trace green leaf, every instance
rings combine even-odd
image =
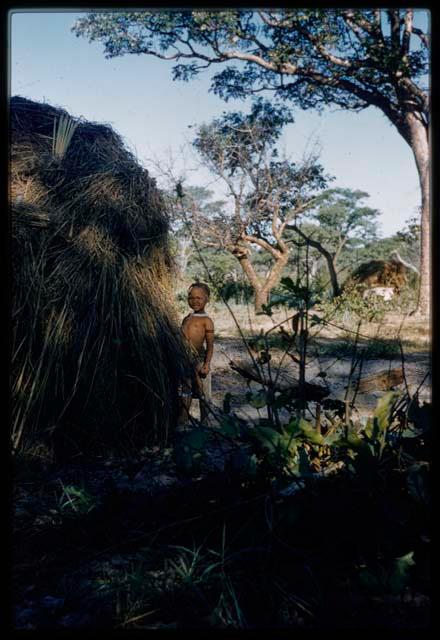
[[[329,430],[323,437],[323,441],[325,445],[334,445],[338,442],[340,438],[340,434],[335,430]]]
[[[365,447],[365,441],[360,438],[357,434],[353,433],[349,433],[345,439],[345,441],[348,445],[349,447],[354,449],[358,449],[362,447]]]
[[[390,391],[380,398],[375,409],[374,416],[377,420],[377,427],[381,433],[385,432],[389,428],[391,416],[396,400],[399,396],[399,392]]]
[[[221,431],[226,435],[233,437],[238,437],[240,434],[240,428],[232,416],[228,415],[223,418],[221,422],[220,427]]]
[[[324,444],[324,438],[316,429],[312,424],[302,418],[299,420],[295,418],[289,422],[286,428],[287,433],[288,433],[294,438],[299,438],[313,444]]]
[[[258,427],[255,431],[255,435],[260,442],[264,447],[268,449],[269,453],[274,453],[279,447],[281,443],[281,434],[272,428],[264,427]]]
[[[366,422],[364,429],[365,436],[371,441],[376,439],[378,433],[377,420],[374,419],[374,417],[369,417]]]
[[[388,580],[388,585],[391,592],[397,594],[402,592],[409,582],[410,576],[410,568],[416,564],[413,558],[414,552],[412,551],[407,554],[395,560],[393,568]]]
[[[265,407],[268,403],[268,399],[267,392],[263,390],[259,390],[256,394],[252,394],[252,395],[249,400],[249,404],[253,407],[259,409]]]
[[[308,442],[312,444],[323,445],[324,443],[324,439],[322,435],[316,431],[316,429],[312,427],[308,429],[303,431],[303,439]]]
[[[206,443],[210,436],[204,431],[196,429],[189,433],[184,436],[183,441],[183,445],[188,447],[194,451],[199,451],[203,449]]]
[[[297,436],[296,435],[301,433],[300,421],[296,418],[292,418],[289,422],[285,428],[286,431],[293,436]]]
[[[420,433],[417,433],[410,429],[404,429],[401,433],[402,438],[407,439],[421,438],[420,437]]]

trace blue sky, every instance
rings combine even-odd
[[[122,137],[127,145],[154,174],[149,158],[165,159],[171,151],[178,158],[181,147],[190,140],[191,130],[188,126],[209,120],[227,110],[246,110],[246,103],[239,101],[224,102],[209,91],[209,75],[204,75],[190,83],[172,82],[171,64],[145,56],[126,56],[108,60],[104,58],[102,45],[74,36],[69,29],[80,13],[52,12],[11,13],[10,48],[10,93],[62,107],[75,116],[110,124]],[[403,227],[407,219],[416,215],[420,194],[417,171],[411,150],[381,112],[372,107],[358,114],[332,109],[320,116],[314,112],[295,111],[295,123],[287,127],[282,146],[295,159],[299,159],[310,139],[318,141],[321,149],[321,161],[326,171],[337,178],[330,186],[364,190],[371,195],[365,204],[380,210],[380,233],[385,236],[394,233]],[[212,184],[212,177],[189,158],[186,165],[190,170],[189,181],[194,184],[209,185],[220,196],[220,186]],[[425,23],[425,14],[418,17]]]

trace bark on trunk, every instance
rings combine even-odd
[[[314,240],[306,235],[300,228],[295,225],[289,225],[288,228],[294,230],[307,242],[312,246],[318,250],[324,257],[326,261],[330,277],[332,289],[333,289],[333,297],[336,297],[340,295],[341,291],[338,280],[335,263],[335,256],[325,249],[322,244],[318,241]]]
[[[271,270],[270,270],[260,293],[259,298],[263,299],[262,304],[267,304],[270,293],[279,283],[281,279],[283,271],[287,263],[288,259],[288,253],[281,253],[279,259],[275,263]],[[257,309],[257,296],[256,298],[255,305],[255,309],[257,313],[261,312],[262,308]]]
[[[429,145],[426,126],[419,120],[416,114],[409,112],[406,117],[406,121],[410,134],[410,145],[414,155],[419,176],[421,191],[421,234],[420,277],[418,302],[416,312],[421,315],[426,316],[430,315],[431,287],[431,231],[430,208],[430,162]]]
[[[267,305],[268,301],[268,292],[261,288],[259,289],[254,289],[255,293],[254,304],[256,314],[264,312],[263,311],[263,305]]]
[[[263,313],[263,305],[267,305],[270,292],[273,288],[279,284],[284,269],[288,260],[288,254],[282,253],[270,271],[263,284],[259,279],[248,256],[241,254],[237,256],[243,271],[248,279],[254,291],[254,305],[256,313]]]
[[[262,305],[267,304],[267,293],[265,297],[264,295],[263,288],[254,269],[252,264],[247,255],[241,254],[239,257],[235,254],[239,261],[242,269],[252,287],[254,291],[255,297],[254,301],[255,309],[257,313],[262,311]]]
[[[180,239],[179,245],[178,266],[180,274],[182,278],[186,273],[189,260],[192,254],[192,239]]]
[[[327,251],[327,255],[324,254],[328,267],[329,272],[333,291],[333,297],[339,296],[341,292],[341,289],[339,285],[338,280],[334,258]]]

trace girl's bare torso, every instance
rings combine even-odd
[[[182,330],[185,336],[197,352],[199,354],[203,354],[206,337],[206,331],[209,320],[209,316],[205,315],[200,315],[190,314],[183,319],[182,326]]]

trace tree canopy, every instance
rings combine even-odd
[[[89,13],[72,27],[75,34],[103,43],[106,57],[113,57],[128,54],[145,54],[174,63],[173,78],[188,81],[213,65],[223,67],[211,78],[211,90],[224,99],[243,98],[254,93],[271,92],[276,97],[304,109],[322,109],[331,104],[357,112],[373,105],[382,112],[412,149],[421,186],[420,287],[419,310],[426,315],[430,304],[430,159],[428,137],[430,110],[428,84],[430,38],[415,22],[414,9],[368,9],[326,8],[314,9],[153,11]]]
[[[230,201],[230,207],[212,213],[198,206],[193,199],[190,203],[181,198],[181,206],[187,207],[186,218],[190,220],[196,236],[207,246],[222,248],[236,257],[254,290],[257,311],[265,303],[272,288],[277,285],[287,262],[290,248],[283,240],[283,235],[289,222],[295,219],[310,207],[329,179],[322,167],[313,156],[296,163],[280,156],[276,144],[281,136],[283,125],[293,120],[289,111],[260,98],[255,100],[249,113],[236,112],[226,113],[210,122],[201,124],[197,129],[193,143],[204,163],[226,185]],[[263,280],[255,270],[252,259],[255,249],[267,252],[273,263]]]
[[[339,255],[343,247],[352,248],[375,241],[377,237],[379,211],[363,204],[364,200],[370,197],[365,191],[342,188],[333,188],[325,191],[306,215],[314,224],[317,238],[333,252]]]
[[[173,78],[187,81],[213,65],[226,62],[230,63],[212,78],[212,90],[224,99],[241,97],[267,89],[305,109],[320,108],[332,102],[344,108],[359,110],[372,105],[382,110],[409,142],[409,134],[403,113],[409,109],[417,114],[425,124],[429,120],[429,109],[426,80],[428,66],[428,36],[414,25],[414,11],[398,9],[382,10],[326,9],[258,11],[253,10],[120,12],[91,13],[77,21],[73,28],[75,33],[103,43],[106,56],[110,58],[127,54],[145,54],[176,63],[173,68]]]

